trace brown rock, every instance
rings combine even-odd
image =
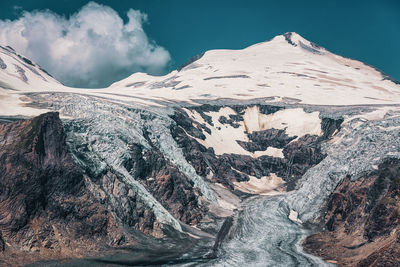
[[[12,123],[0,124],[0,246],[0,250],[5,250],[0,258],[9,265],[16,265],[25,264],[41,259],[88,256],[107,250],[114,245],[114,241],[117,237],[126,236],[126,242],[133,242],[132,238],[119,225],[112,214],[87,188],[84,175],[71,158],[66,145],[62,124],[57,113],[47,113],[30,120],[23,120]]]
[[[400,160],[393,159],[382,163],[377,171],[353,182],[348,176],[336,189],[331,195],[324,220],[327,231],[320,232],[308,237],[303,244],[306,250],[327,260],[337,261],[340,266],[396,266],[400,265],[400,172]]]

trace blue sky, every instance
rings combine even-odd
[[[207,50],[219,48],[237,49],[270,39],[275,36],[290,31],[295,31],[305,38],[318,44],[335,53],[360,60],[375,66],[396,79],[400,81],[400,1],[394,0],[382,0],[370,1],[366,0],[338,1],[292,1],[288,0],[270,1],[246,0],[247,1],[225,0],[182,1],[178,0],[113,1],[99,0],[95,2],[112,7],[125,22],[128,22],[127,11],[131,9],[138,10],[147,15],[147,22],[143,22],[143,31],[149,39],[149,43],[155,44],[169,53],[169,59],[164,53],[165,62],[158,62],[156,68],[149,66],[132,65],[131,72],[139,70],[159,74],[176,68],[187,61],[191,57]],[[88,3],[88,1],[76,0],[61,0],[55,1],[45,0],[6,1],[1,2],[0,20],[15,20],[21,17],[22,11],[27,11],[48,9],[67,18]],[[154,54],[152,60],[160,54]],[[115,73],[115,79],[120,78]]]

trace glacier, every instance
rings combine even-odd
[[[379,164],[389,158],[400,159],[400,87],[377,70],[360,62],[335,55],[294,33],[290,33],[241,50],[215,50],[206,52],[178,70],[164,76],[155,77],[142,73],[136,73],[106,88],[93,89],[73,88],[62,85],[33,62],[28,67],[22,55],[6,47],[0,47],[0,119],[25,119],[50,111],[58,112],[62,120],[69,150],[78,166],[84,171],[87,185],[95,192],[97,179],[109,173],[118,177],[137,194],[165,230],[173,229],[180,235],[201,240],[217,236],[225,218],[233,218],[232,226],[213,257],[205,255],[181,255],[179,259],[185,259],[184,266],[196,264],[207,266],[242,266],[250,263],[255,266],[332,266],[328,262],[304,252],[300,244],[321,222],[321,213],[328,197],[346,176],[356,180],[366,174],[374,172]],[[154,196],[145,180],[138,180],[126,164],[135,160],[132,155],[132,146],[138,146],[142,157],[148,152],[157,151],[189,181],[196,200],[205,207],[204,218],[196,225],[186,225],[172,213],[179,214],[180,210]],[[264,195],[250,195],[240,190],[239,184],[250,178],[267,180],[272,174],[291,185],[294,190],[274,189]],[[293,158],[287,158],[291,147],[322,158],[297,167],[301,177],[293,178],[290,170],[294,165]],[[249,135],[255,132],[268,141],[268,134],[280,132],[281,144],[268,146],[265,150],[258,148]],[[331,133],[324,132],[324,120],[340,121],[340,127],[333,128]],[[111,200],[123,208],[126,203],[122,196]],[[180,138],[192,147],[188,150],[178,142]],[[180,121],[172,116],[179,112],[184,114]],[[114,212],[114,216],[123,223],[122,214]],[[253,150],[246,150],[246,145],[252,146]]]

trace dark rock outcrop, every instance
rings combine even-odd
[[[177,109],[171,117],[177,123],[171,130],[171,134],[182,149],[186,158],[200,176],[209,177],[211,181],[223,184],[233,190],[233,182],[249,181],[249,175],[259,178],[274,173],[285,181],[287,190],[294,190],[297,181],[308,169],[316,165],[327,155],[322,154],[321,144],[332,136],[341,127],[342,119],[323,118],[321,125],[323,136],[306,135],[295,140],[297,136],[288,136],[285,129],[270,129],[248,133],[249,142],[239,141],[236,142],[249,152],[264,151],[269,147],[282,149],[284,158],[268,156],[252,157],[247,155],[231,154],[215,155],[214,150],[203,146],[194,138],[205,140],[204,132],[211,133],[206,124],[201,124],[191,118],[182,110]],[[244,111],[248,106],[232,106],[237,113],[228,117],[222,116],[218,119],[220,123],[227,124],[235,128],[239,127],[237,122],[243,121]],[[205,122],[213,126],[212,118],[204,112],[218,112],[221,106],[202,105],[192,109],[201,115]],[[261,114],[273,114],[283,108],[267,105],[258,105]]]
[[[343,124],[343,119],[341,118],[337,119],[329,118],[324,118],[322,119],[321,128],[323,132],[323,139],[328,139],[336,132],[340,131],[341,127],[342,122]]]
[[[200,221],[206,211],[205,207],[199,204],[198,198],[201,194],[199,190],[193,187],[193,182],[190,180],[163,156],[162,153],[156,150],[148,151],[142,153],[142,150],[136,145],[134,150],[136,155],[132,159],[132,163],[133,167],[130,172],[134,172],[134,177],[142,181],[148,191],[176,218],[185,223],[195,225]]]
[[[285,180],[288,184],[288,190],[294,189],[297,180],[301,178],[305,173],[308,169],[316,165],[324,159],[326,155],[322,153],[321,144],[325,139],[314,135],[308,135],[308,134],[290,143],[284,147],[283,152],[285,159],[285,164],[287,167],[285,176]]]
[[[57,113],[47,113],[30,120],[23,120],[11,123],[0,124],[0,234],[0,247],[4,252],[2,259],[5,263],[13,265],[25,264],[43,258],[77,257],[95,254],[121,243],[129,244],[133,242],[132,236],[122,227],[103,203],[91,193],[85,181],[85,176],[75,164],[67,149],[62,124]],[[138,229],[144,224],[140,219],[146,222],[152,221],[141,213],[150,213],[145,209],[134,208],[140,218],[133,223]],[[151,213],[146,216],[154,217]],[[20,257],[21,262],[14,256]]]
[[[329,260],[335,261],[341,266],[399,266],[400,260],[400,160],[392,160],[383,161],[376,172],[352,182],[349,176],[335,189],[329,200],[324,218],[325,231],[312,235],[305,240],[304,245],[307,251]]]
[[[290,138],[286,133],[284,129],[275,129],[270,129],[265,130],[261,131],[257,131],[249,134],[248,135],[250,142],[237,141],[244,149],[251,152],[258,151],[265,151],[268,147],[283,148],[293,140],[296,139],[296,136]]]
[[[5,248],[5,243],[0,233],[0,252],[3,252]]]

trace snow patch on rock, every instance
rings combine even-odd
[[[233,182],[235,186],[235,190],[237,190],[248,193],[252,194],[263,195],[273,195],[282,194],[284,191],[282,186],[285,184],[284,180],[272,172],[269,176],[265,176],[260,178],[259,179],[253,176],[249,176],[250,180],[246,182]]]
[[[288,109],[284,109],[268,115],[260,113],[258,105],[247,108],[243,117],[245,126],[248,132],[251,133],[255,131],[260,131],[273,128],[276,129],[285,129],[287,134],[290,136],[294,136],[301,137],[307,134],[314,135],[322,135],[321,124],[321,120],[319,117],[319,112],[306,113],[302,108]]]

